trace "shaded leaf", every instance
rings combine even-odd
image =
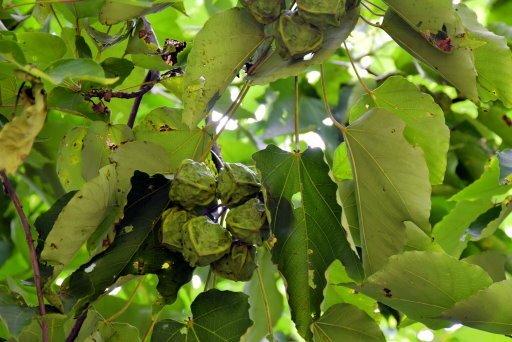
[[[21,32],[16,35],[18,44],[23,51],[28,63],[36,65],[40,68],[43,69],[55,61],[58,60],[64,56],[66,52],[66,46],[62,38],[53,34],[41,32]]]
[[[184,82],[183,105],[184,105],[183,120],[189,127],[195,127],[206,115],[220,96],[235,77],[239,70],[255,51],[264,38],[262,27],[246,9],[233,8],[211,17],[195,37],[193,47],[188,55],[186,71]]]
[[[429,219],[430,205],[430,184],[428,180],[428,170],[421,149],[410,145],[403,136],[404,123],[393,114],[383,109],[371,109],[345,130],[344,135],[351,161],[355,187],[361,243],[363,250],[363,262],[367,276],[373,273],[384,265],[388,257],[401,252],[406,244],[405,221],[411,221],[429,235],[430,229]]]
[[[449,145],[449,131],[444,122],[444,113],[430,95],[420,92],[414,84],[399,76],[392,76],[376,89],[372,90],[372,95],[364,95],[361,99],[351,110],[350,120],[355,121],[372,107],[382,108],[396,115],[405,122],[404,136],[411,145],[422,147],[428,167],[431,184],[439,184],[443,182],[446,166],[446,157]]]
[[[502,281],[506,279],[505,274],[505,264],[507,256],[502,253],[494,251],[484,251],[484,252],[472,255],[466,258],[462,259],[463,261],[480,266],[483,269],[490,275],[494,282]]]
[[[101,61],[101,65],[105,72],[105,76],[109,78],[118,78],[117,82],[111,85],[112,89],[113,88],[122,83],[130,74],[134,68],[133,63],[126,59],[122,58],[109,57],[102,62]]]
[[[512,333],[512,311],[508,305],[504,305],[507,301],[512,291],[512,280],[505,280],[493,284],[487,288],[480,291],[468,298],[455,304],[453,307],[443,312],[442,317],[451,321],[459,323],[475,328],[499,334],[506,334],[508,335]]]
[[[476,77],[476,72],[471,51],[465,48],[460,48],[456,49],[450,54],[445,53],[434,47],[397,14],[393,10],[388,9],[381,26],[397,43],[416,58],[425,63],[435,70],[444,78],[451,83],[465,96],[475,102],[478,102],[478,95]]]
[[[60,84],[68,87],[75,82],[82,80],[95,82],[106,85],[115,83],[119,78],[106,78],[103,68],[99,64],[88,58],[82,58],[80,59],[60,59],[53,63],[42,73],[35,74],[35,76],[39,76],[44,78],[55,84]],[[32,73],[36,72],[34,69]]]
[[[248,78],[252,84],[265,84],[280,79],[298,75],[305,71],[306,68],[310,66],[324,63],[327,59],[331,57],[353,30],[359,18],[359,6],[349,9],[341,19],[341,27],[328,27],[323,34],[324,40],[322,47],[309,59],[291,60],[284,60],[279,55],[277,51],[272,51],[263,63]]]
[[[101,114],[94,111],[92,103],[85,100],[82,94],[67,88],[58,86],[52,89],[48,96],[48,106],[50,109],[54,109],[71,114],[85,117],[95,121],[99,120],[104,121],[110,120],[109,119],[108,115]]]
[[[367,314],[355,306],[348,304],[337,304],[332,306],[316,321],[312,325],[311,329],[313,332],[313,341],[337,341],[341,340],[356,341],[386,341],[377,323]]]
[[[359,227],[359,222],[357,206],[357,200],[355,190],[355,182],[351,178],[338,182],[338,198],[341,203],[342,211],[342,224],[346,231],[349,242],[354,245],[352,248],[361,247],[361,233]]]
[[[69,309],[72,305],[78,313],[87,307],[87,305],[105,293],[106,289],[111,285],[124,273],[127,266],[131,266],[130,262],[160,219],[160,215],[169,202],[168,195],[169,181],[160,176],[151,178],[147,175],[142,173],[136,173],[132,179],[132,189],[128,195],[128,203],[124,211],[124,219],[116,226],[117,235],[110,247],[104,252],[95,256],[87,263],[83,265],[66,280],[61,289],[61,293],[65,306]]]
[[[252,155],[262,175],[262,182],[266,189],[267,200],[266,204],[270,212],[270,224],[277,241],[272,251],[272,259],[286,280],[290,306],[293,318],[301,335],[306,338],[310,335],[309,326],[315,318],[319,317],[324,288],[326,284],[324,273],[333,260],[338,259],[344,263],[352,277],[359,279],[363,278],[359,259],[352,251],[346,239],[341,223],[341,209],[336,203],[336,187],[328,175],[329,170],[323,159],[323,153],[318,149],[308,149],[303,153],[291,153],[281,150],[272,144],[265,149]]]
[[[197,296],[191,306],[193,317],[185,324],[168,319],[156,322],[151,341],[239,341],[241,337],[250,326],[252,322],[249,317],[249,305],[247,295],[238,292],[220,291],[216,289],[212,289]]]
[[[137,328],[126,323],[112,322],[108,322],[104,320],[98,320],[97,325],[95,329],[90,336],[84,339],[83,341],[86,342],[107,341],[111,342],[140,341],[139,332]]]
[[[18,336],[25,327],[29,325],[33,317],[37,314],[37,310],[34,308],[25,307],[23,302],[17,302],[12,294],[9,293],[6,287],[2,286],[0,289],[0,320],[5,324],[12,336]]]
[[[150,1],[144,0],[140,1],[134,0],[106,0],[99,13],[99,19],[102,24],[107,25],[113,25],[124,21],[142,16],[150,13],[154,13],[162,10],[170,6],[174,3],[179,1]]]
[[[83,185],[81,190],[76,193],[66,206],[60,213],[52,229],[48,235],[45,242],[44,248],[41,254],[42,259],[47,261],[66,265],[81,247],[89,238],[108,215],[110,211],[114,210],[117,206],[117,174],[114,165],[108,165],[101,169],[99,175]]]
[[[500,173],[499,180],[501,183],[508,184],[512,183],[512,149],[508,149],[497,153],[500,169]]]
[[[442,313],[447,309],[452,307],[458,302],[468,297],[491,284],[492,280],[487,273],[479,267],[456,259],[445,254],[422,251],[411,251],[391,257],[386,265],[379,271],[368,278],[357,289],[367,295],[395,309],[399,310],[412,319],[419,321],[434,329],[440,328],[448,325],[439,320]]]
[[[16,116],[8,123],[3,126],[0,131],[0,155],[2,156],[0,160],[0,170],[4,170],[8,174],[14,174],[18,168],[29,154],[36,137],[43,127],[46,117],[47,111],[46,94],[41,83],[36,83],[30,88],[23,88],[22,96],[24,104],[23,110],[20,116]]]
[[[91,26],[90,26],[88,21],[86,21],[84,26],[88,34],[91,38],[99,51],[103,51],[117,44],[122,42],[128,38],[135,26],[135,21],[127,21],[124,26],[120,29],[118,33],[114,34],[108,34],[97,30]]]

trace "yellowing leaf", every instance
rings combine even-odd
[[[23,95],[25,103],[23,111],[21,115],[13,118],[11,122],[7,123],[0,132],[0,170],[4,170],[8,174],[15,173],[17,169],[22,163],[26,156],[30,153],[34,140],[43,127],[47,112],[46,99],[46,94],[41,84],[35,83],[31,89],[26,88]]]

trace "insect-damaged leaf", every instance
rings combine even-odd
[[[388,257],[401,252],[406,242],[405,221],[411,221],[428,234],[430,230],[429,218],[431,188],[428,178],[428,171],[421,148],[411,146],[403,137],[404,122],[393,114],[383,109],[371,109],[343,132],[352,167],[357,207],[359,219],[360,238],[363,251],[363,262],[366,274],[371,275],[385,264]]]
[[[105,252],[97,255],[87,263],[83,265],[66,280],[61,290],[63,301],[68,309],[73,305],[78,311],[86,307],[89,303],[105,293],[106,289],[117,280],[120,276],[128,271],[126,269],[133,257],[138,251],[154,228],[160,217],[161,213],[169,201],[168,197],[169,181],[161,176],[150,177],[143,173],[137,172],[132,179],[132,189],[128,195],[128,203],[126,207],[123,220],[116,226],[117,234],[113,242]]]
[[[44,248],[41,254],[42,259],[48,261],[66,265],[81,247],[95,231],[105,218],[109,217],[109,213],[117,208],[117,174],[114,165],[109,165],[100,169],[99,175],[90,181],[84,184],[81,190],[77,192],[60,213],[52,229],[46,238]]]
[[[230,341],[240,341],[241,337],[250,326],[252,322],[249,317],[249,309],[248,296],[242,293],[226,291],[221,291],[213,289],[199,294],[191,305],[191,309],[193,317],[184,324],[170,319],[160,321],[155,324],[151,341],[199,341],[209,341],[213,342]]]
[[[264,38],[262,27],[246,9],[233,8],[211,17],[195,37],[193,46],[188,57],[184,85],[183,102],[184,106],[183,121],[190,127],[194,127],[202,120],[237,74],[239,70],[255,51]]]
[[[24,88],[22,94],[22,100],[25,102],[22,114],[15,117],[0,130],[0,170],[4,170],[8,174],[14,173],[31,151],[34,140],[43,127],[47,115],[46,94],[43,88],[42,84],[36,83],[30,88]]]
[[[323,153],[318,149],[309,149],[302,153],[288,153],[271,144],[264,150],[256,153],[253,157],[262,175],[262,179],[267,195],[267,206],[271,212],[270,224],[277,241],[272,251],[272,258],[287,281],[287,289],[292,315],[300,334],[307,339],[312,334],[308,327],[320,315],[320,305],[323,299],[323,290],[326,284],[325,271],[333,260],[338,259],[342,261],[353,278],[359,280],[363,277],[359,260],[350,247],[341,224],[341,209],[336,203],[336,186],[328,176],[329,169],[323,158]]]

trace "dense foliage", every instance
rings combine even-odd
[[[426,1],[374,0],[258,0],[166,1],[162,0],[14,1],[0,1],[0,174],[5,192],[0,201],[0,338],[16,341],[262,341],[312,340],[317,341],[394,341],[446,339],[457,341],[507,341],[512,332],[512,311],[507,303],[512,291],[512,55],[512,3],[506,0]]]

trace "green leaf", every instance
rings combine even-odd
[[[82,176],[87,181],[97,176],[99,169],[104,166],[110,163],[109,159],[111,152],[126,142],[134,140],[134,136],[130,128],[124,124],[119,124],[115,125],[99,121],[93,121],[87,129],[87,133],[83,139],[83,144],[81,153],[82,165]]]
[[[467,32],[470,39],[485,42],[485,44],[474,49],[473,51],[479,86],[479,94],[483,101],[492,101],[498,99],[502,101],[505,106],[512,107],[512,89],[509,82],[512,78],[512,53],[505,38],[497,35],[488,30],[478,22],[476,13],[464,5],[459,5],[457,8]]]
[[[332,170],[333,176],[336,181],[350,180],[353,179],[352,171],[349,157],[346,144],[343,141],[336,149],[333,156],[333,163]]]
[[[387,258],[402,251],[406,242],[404,221],[411,221],[428,234],[430,230],[429,220],[431,187],[428,178],[428,171],[421,148],[411,146],[403,136],[405,125],[397,116],[383,109],[372,109],[361,117],[344,131],[344,135],[352,165],[359,221],[361,243],[363,250],[363,262],[366,275],[371,274],[380,269],[386,262]]]
[[[92,58],[92,52],[90,48],[82,35],[76,35],[75,38],[75,49],[77,53],[79,58]]]
[[[104,6],[100,9],[99,18],[100,22],[105,25],[113,25],[124,21],[142,16],[150,13],[154,13],[162,10],[170,6],[176,2],[181,2],[180,0],[176,1],[158,1],[136,0],[106,0]]]
[[[478,116],[477,120],[483,124],[495,133],[500,136],[503,140],[499,149],[512,148],[512,135],[510,135],[510,127],[508,121],[512,119],[512,116],[509,112],[508,116],[505,108],[494,103],[492,107],[487,110],[481,110],[478,112]]]
[[[318,149],[308,149],[303,153],[291,153],[283,151],[274,145],[270,145],[264,150],[256,153],[253,158],[262,175],[262,181],[266,189],[266,204],[271,213],[270,224],[277,241],[272,251],[272,258],[287,282],[287,291],[293,319],[300,334],[307,339],[310,335],[309,326],[313,320],[319,317],[324,288],[326,284],[324,273],[333,260],[340,259],[345,265],[354,279],[361,279],[362,273],[359,260],[348,244],[340,221],[341,217],[340,207],[336,203],[336,186],[328,176],[329,170],[323,159],[323,153]]]
[[[510,335],[512,332],[512,312],[507,305],[503,304],[508,302],[512,291],[512,280],[506,280],[498,282],[466,299],[457,303],[451,308],[442,313],[442,317],[453,322],[457,322],[478,329],[488,331],[493,333]]]
[[[222,291],[216,289],[212,289],[197,296],[191,306],[193,317],[184,324],[168,319],[159,321],[155,325],[151,341],[209,341],[213,342],[222,341],[239,341],[241,337],[250,326],[252,322],[249,317],[249,305],[247,295],[238,292]]]
[[[499,182],[506,184],[511,184],[512,182],[512,149],[506,149],[508,150],[501,151],[497,153],[497,157],[499,162],[500,170]]]
[[[13,294],[10,294],[6,287],[2,286],[0,289],[0,319],[7,327],[12,336],[18,336],[27,325],[29,325],[33,318],[37,313],[35,309],[24,306],[23,304],[16,301]]]
[[[117,194],[117,174],[114,165],[108,165],[101,169],[98,176],[90,181],[84,184],[81,190],[76,193],[59,215],[54,225],[45,242],[44,248],[41,254],[42,259],[66,265],[107,216],[110,211],[114,210],[117,206],[116,196]]]
[[[443,312],[452,307],[458,302],[469,297],[478,291],[487,287],[492,284],[492,280],[487,273],[479,267],[456,259],[445,254],[422,251],[411,251],[398,255],[392,256],[387,264],[379,271],[371,276],[357,289],[367,295],[395,309],[399,310],[412,319],[419,321],[434,329],[450,325],[439,320]]]
[[[305,71],[307,67],[323,63],[331,57],[353,30],[359,18],[359,6],[349,9],[341,20],[341,27],[328,27],[323,34],[324,40],[322,47],[313,55],[311,59],[293,60],[284,60],[274,49],[261,65],[248,78],[252,84],[265,84],[280,79],[298,75]]]
[[[91,102],[85,100],[82,94],[67,88],[58,86],[58,87],[53,88],[48,97],[48,105],[49,109],[53,109],[64,112],[88,118],[94,121],[99,120],[106,121],[109,119],[108,115],[104,115],[96,112],[93,110]]]
[[[22,32],[17,34],[17,40],[20,47],[23,51],[28,63],[36,65],[40,68],[43,69],[55,61],[60,59],[66,54],[66,46],[63,40],[58,36],[52,34],[41,32]]]
[[[80,59],[61,59],[51,64],[45,71],[46,75],[40,75],[48,79],[55,84],[61,84],[64,86],[68,86],[80,80],[95,82],[106,85],[112,84],[118,81],[118,78],[106,78],[103,68],[99,64],[88,58],[84,58]]]
[[[118,78],[117,82],[111,85],[112,88],[114,88],[122,83],[130,74],[134,68],[133,63],[126,59],[122,58],[109,57],[102,62],[101,61],[101,65],[105,72],[105,76],[109,78]]]
[[[478,102],[478,96],[476,76],[476,71],[473,60],[473,56],[470,50],[465,48],[459,48],[455,49],[449,54],[445,53],[434,47],[397,14],[392,10],[388,8],[381,27],[402,47],[416,58],[428,65],[445,79],[456,87],[465,96],[475,102]]]
[[[81,188],[85,181],[82,175],[82,156],[83,140],[87,133],[87,127],[74,127],[69,131],[61,142],[59,149],[58,157],[56,165],[56,171],[62,186],[67,191],[77,190]]]
[[[139,332],[137,328],[126,323],[113,322],[109,322],[104,320],[99,320],[95,329],[90,336],[84,339],[85,342],[107,341],[111,342],[140,341]]]
[[[177,109],[166,107],[161,107],[155,109],[148,114],[134,130],[135,135],[137,140],[142,140],[157,144],[164,148],[167,152],[167,158],[172,171],[176,171],[184,159],[190,159],[201,160],[209,149],[212,137],[208,132],[207,128],[190,128],[182,122],[182,111]]]
[[[115,34],[111,35],[97,30],[91,26],[90,26],[88,21],[86,21],[84,26],[88,34],[91,38],[99,51],[103,51],[113,46],[122,42],[130,36],[130,34],[135,27],[135,21],[130,21],[126,22],[124,26]]]
[[[317,342],[346,340],[349,341],[386,341],[377,323],[367,314],[355,306],[348,304],[336,304],[328,309],[317,321],[313,323],[311,329],[313,332],[313,341]]]
[[[68,317],[62,314],[56,313],[48,313],[44,316],[48,327],[48,341],[61,341],[65,340],[66,336],[65,325],[68,321]],[[33,318],[31,324],[22,331],[17,340],[21,342],[43,342],[42,338],[41,329],[41,322],[39,318]]]
[[[371,95],[364,95],[358,103],[351,110],[350,120],[354,121],[371,108],[375,107],[384,109],[396,115],[405,122],[404,136],[411,145],[418,146],[423,150],[429,171],[430,180],[432,184],[442,184],[446,167],[446,157],[449,146],[449,131],[444,122],[444,114],[441,108],[436,104],[431,96],[419,91],[416,86],[400,76],[391,76],[381,86],[372,91]]]
[[[354,244],[353,249],[355,249],[355,246],[361,247],[361,238],[360,240],[361,233],[359,227],[359,222],[357,204],[357,200],[355,190],[355,182],[351,178],[338,182],[338,198],[341,203],[342,211],[342,224],[347,232],[347,236],[350,242]]]
[[[221,95],[237,74],[239,70],[255,51],[264,38],[262,27],[246,9],[233,8],[211,17],[195,37],[193,46],[188,56],[184,85],[183,103],[184,107],[183,120],[190,128],[195,127],[207,114]]]
[[[104,4],[105,0],[89,0],[87,1],[81,1],[69,3],[67,2],[58,2],[53,5],[67,16],[70,20],[71,23],[78,19],[90,17],[97,17],[99,13],[99,10],[103,4]]]
[[[151,178],[143,173],[136,173],[132,179],[132,189],[128,195],[128,203],[124,210],[124,218],[117,226],[117,235],[108,249],[102,253],[97,255],[87,263],[83,265],[66,280],[61,290],[62,296],[67,308],[73,306],[78,313],[90,303],[105,293],[106,289],[111,285],[122,275],[128,273],[127,267],[132,267],[130,262],[144,243],[148,235],[152,232],[160,218],[161,213],[167,205],[169,201],[168,197],[169,181],[160,176]]]
[[[483,269],[490,275],[494,282],[502,281],[506,279],[505,272],[505,263],[508,256],[503,253],[495,251],[484,251],[484,252],[472,255],[461,260],[479,266]]]

